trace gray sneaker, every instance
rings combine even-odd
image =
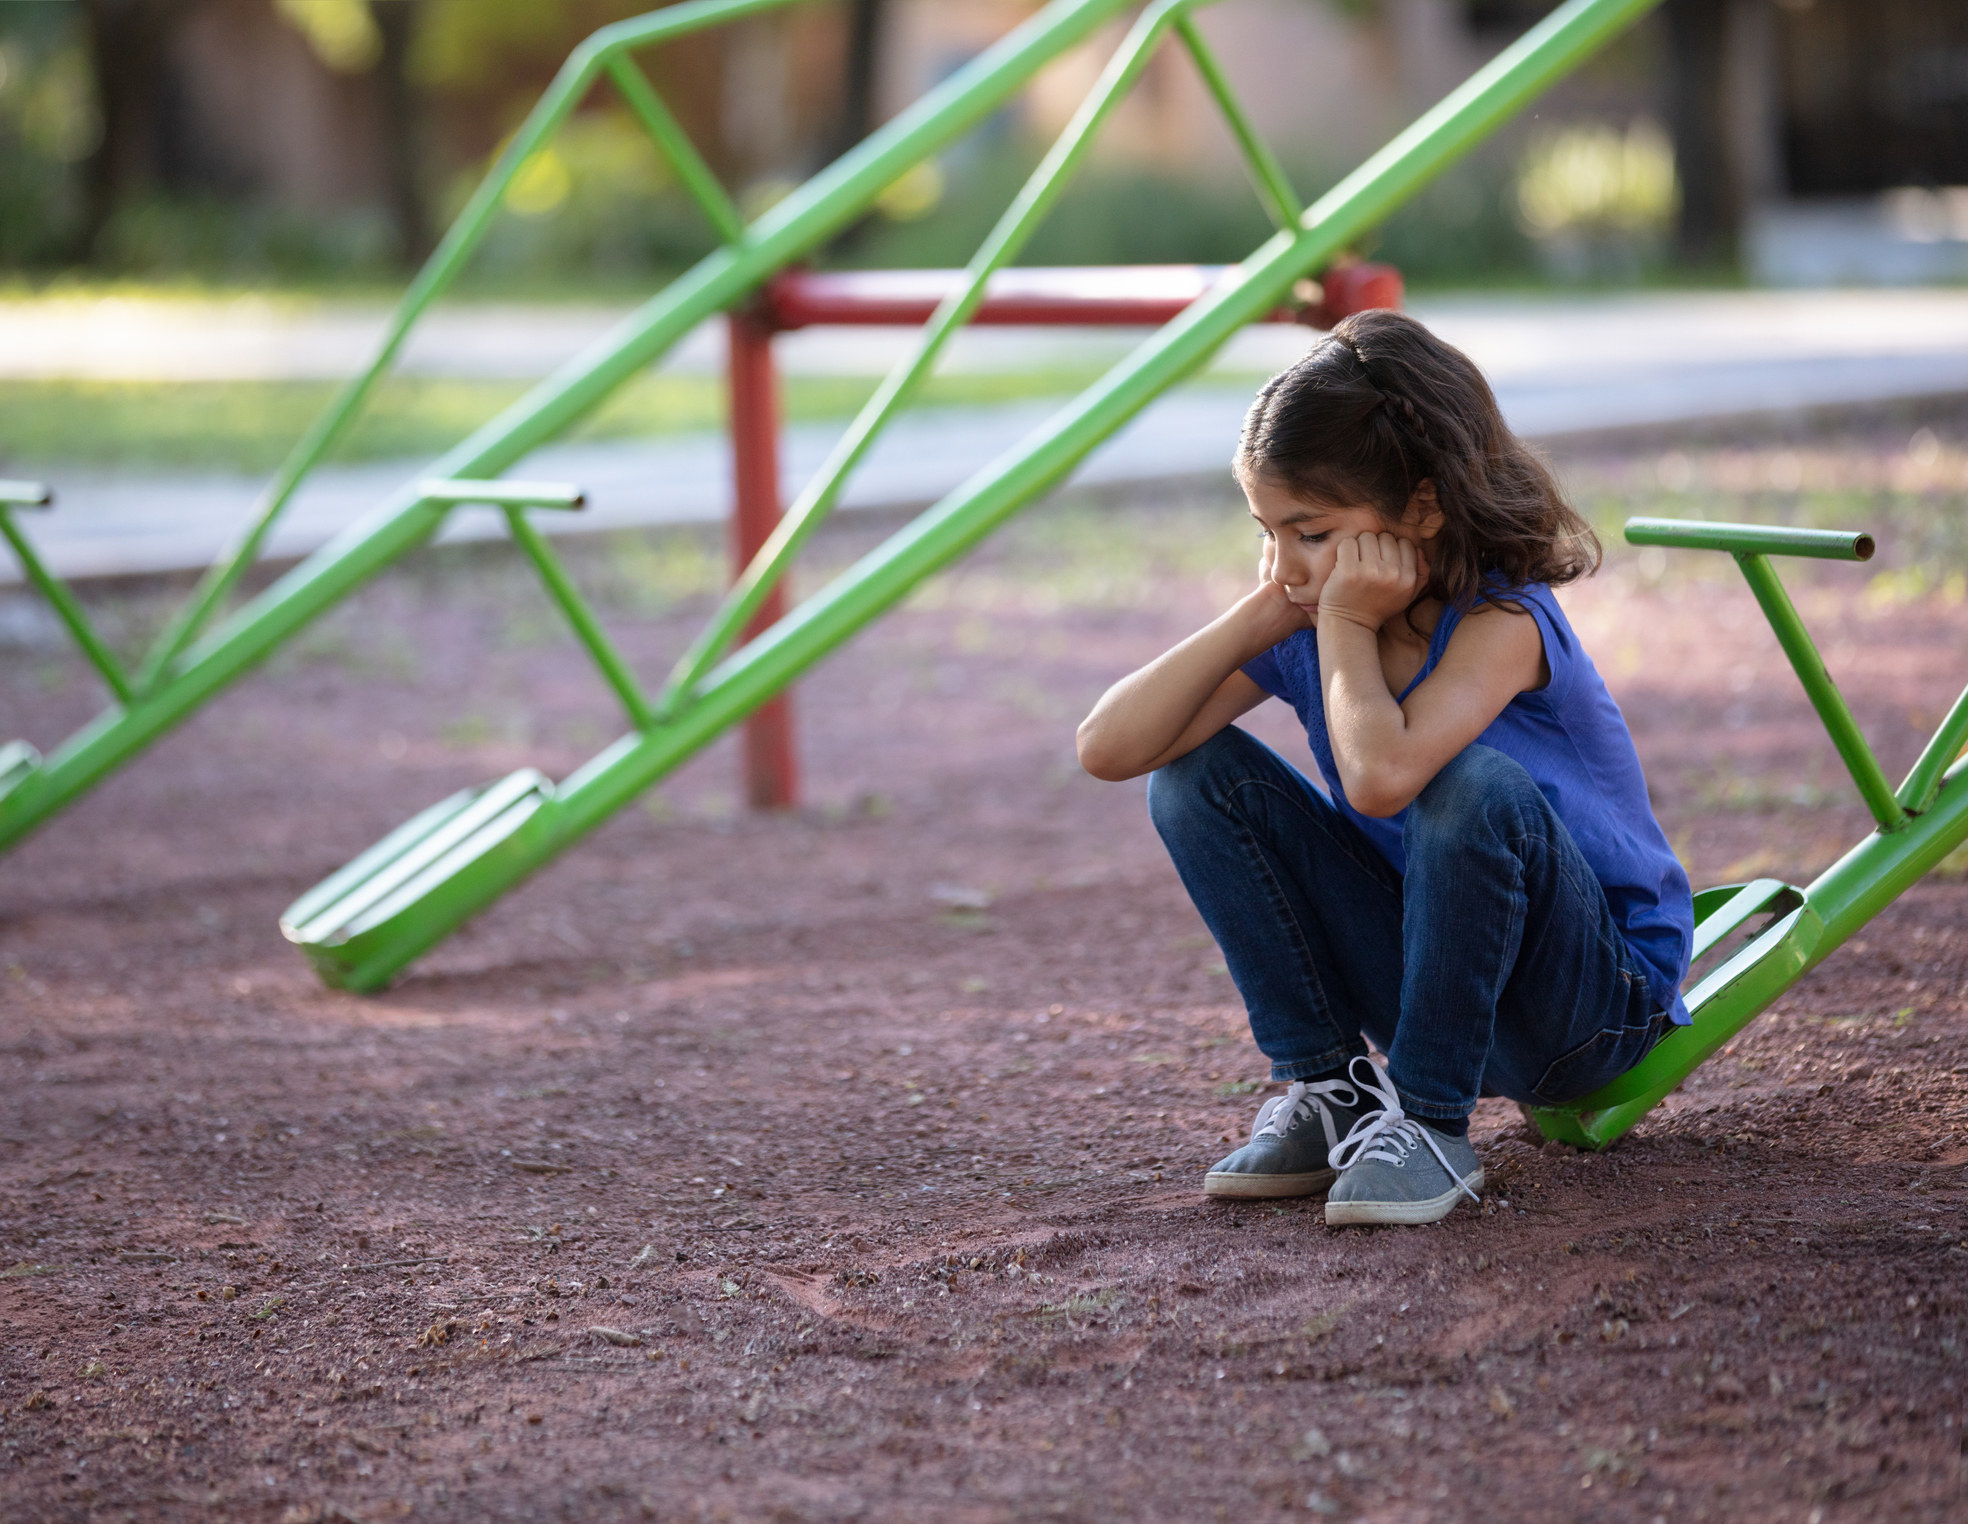
[[[1257,1199],[1313,1195],[1326,1188],[1336,1176],[1327,1155],[1360,1111],[1364,1100],[1354,1086],[1344,1081],[1294,1082],[1284,1094],[1267,1100],[1256,1118],[1249,1143],[1218,1162],[1206,1175],[1203,1189],[1208,1196]]]
[[[1328,1224],[1429,1224],[1444,1218],[1463,1196],[1476,1203],[1485,1174],[1467,1138],[1444,1134],[1405,1114],[1393,1086],[1369,1059],[1355,1059],[1350,1070],[1363,1089],[1383,1102],[1380,1109],[1367,1112],[1330,1152],[1330,1163],[1341,1172],[1327,1199],[1324,1218]],[[1362,1079],[1356,1065],[1367,1063],[1371,1076]]]

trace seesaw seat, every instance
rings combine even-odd
[[[335,987],[369,989],[387,980],[372,967],[382,958],[394,969],[394,956],[405,942],[417,942],[423,922],[444,914],[453,898],[470,892],[471,870],[499,851],[553,796],[553,783],[536,769],[523,768],[485,788],[463,790],[416,815],[293,903],[280,919],[281,933],[303,951],[322,979]]]

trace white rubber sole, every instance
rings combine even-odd
[[[1337,1171],[1327,1169],[1295,1174],[1271,1174],[1213,1171],[1206,1173],[1204,1188],[1205,1196],[1238,1199],[1273,1199],[1316,1195],[1325,1192],[1337,1177]]]
[[[1459,1201],[1467,1199],[1460,1188],[1453,1188],[1432,1199],[1412,1201],[1369,1201],[1328,1199],[1325,1206],[1325,1220],[1328,1225],[1417,1225],[1435,1222],[1447,1216]],[[1484,1183],[1483,1171],[1479,1167],[1467,1181],[1469,1188],[1480,1193]]]

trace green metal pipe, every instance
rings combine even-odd
[[[133,691],[120,662],[98,635],[82,607],[62,581],[49,572],[12,518],[13,506],[43,506],[51,499],[43,487],[38,500],[0,495],[0,533],[11,546],[27,578],[47,600],[67,630],[120,703],[128,705]]]
[[[1824,922],[1824,940],[1812,960],[1813,967],[1968,838],[1968,764],[1949,768],[1929,808],[1896,830],[1869,835],[1824,872],[1807,888],[1807,897]]]
[[[48,507],[53,503],[53,493],[44,483],[13,480],[0,480],[0,506],[36,509]]]
[[[740,242],[745,234],[744,218],[637,64],[619,52],[608,61],[607,73],[722,240],[728,243]]]
[[[447,478],[493,476],[560,432],[712,314],[735,304],[777,269],[805,254],[858,215],[909,165],[933,153],[989,115],[1044,65],[1085,38],[1127,0],[1056,0],[759,219],[745,244],[713,252],[610,334],[446,455],[432,473]],[[0,849],[16,841],[232,682],[311,620],[433,534],[444,514],[408,489],[380,505],[184,651],[179,668],[123,711],[107,711],[69,739],[27,780],[0,798]],[[680,5],[658,16],[598,33],[632,47],[654,40],[666,18],[707,8]],[[716,0],[725,15],[769,8],[785,0]],[[598,56],[592,38],[562,72],[562,80],[591,78],[580,58]]]
[[[1085,455],[1169,386],[1190,373],[1236,330],[1274,306],[1295,281],[1323,264],[1540,90],[1649,8],[1654,0],[1568,0],[1306,212],[1302,230],[1273,237],[1227,279],[1143,344],[1013,453],[985,469],[712,671],[698,701],[670,723],[620,739],[555,788],[554,797],[405,919],[385,952],[372,957],[350,984],[372,989],[615,812],[907,595],[921,580],[954,561],[1034,497],[1063,478]]]
[[[1870,811],[1882,830],[1894,830],[1907,818],[1868,743],[1831,677],[1774,569],[1762,554],[1737,550],[1733,555]]]
[[[1918,813],[1928,808],[1942,775],[1962,753],[1964,745],[1968,743],[1968,689],[1964,689],[1908,774],[1895,796],[1903,808],[1912,813]]]
[[[425,504],[446,506],[477,505],[508,508],[541,508],[576,512],[587,505],[586,495],[579,486],[564,483],[509,480],[427,479],[418,483],[416,489],[419,500]]]
[[[914,397],[950,338],[981,306],[990,276],[1013,259],[1055,204],[1091,147],[1096,132],[1136,82],[1173,19],[1201,0],[1161,0],[1144,11],[1068,124],[969,262],[964,283],[937,307],[909,353],[883,381],[793,503],[698,636],[679,659],[655,705],[658,718],[670,720],[690,701],[693,690],[745,630],[798,556],[800,549],[835,507],[848,479],[889,421]]]
[[[1271,220],[1281,229],[1296,226],[1304,207],[1282,165],[1254,129],[1221,66],[1191,15],[1181,14],[1174,26],[1244,155],[1257,194]]]
[[[512,537],[536,567],[548,591],[622,703],[633,725],[644,730],[655,721],[652,709],[628,664],[608,637],[563,566],[535,527],[527,519],[523,507],[507,506],[504,511]]]
[[[1747,554],[1780,554],[1814,558],[1856,561],[1870,560],[1876,548],[1872,535],[1861,532],[1637,517],[1626,521],[1625,536],[1631,544]]]

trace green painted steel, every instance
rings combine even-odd
[[[629,665],[616,648],[547,541],[524,516],[527,509],[578,511],[586,506],[586,494],[577,486],[559,483],[473,480],[428,480],[418,484],[418,495],[425,504],[494,506],[502,510],[512,538],[533,565],[551,597],[621,703],[632,724],[642,727],[653,723],[653,712]]]
[[[297,487],[343,433],[396,358],[416,321],[454,278],[481,241],[512,178],[576,106],[612,58],[704,28],[780,7],[792,0],[698,0],[601,30],[575,51],[408,290],[368,367],[343,387],[275,476],[250,527],[207,575],[185,610],[167,627],[137,675],[130,703],[100,715],[0,794],[0,851],[19,840],[236,680],[312,620],[437,531],[449,506],[425,501],[413,487],[382,505],[193,643],[252,560]],[[1128,0],[1057,0],[972,61],[754,222],[740,241],[714,251],[601,340],[434,464],[440,478],[480,478],[505,469],[579,419],[701,322],[747,298],[771,273],[808,254],[865,211],[902,172],[946,147],[998,109],[1044,67],[1126,8]]]
[[[448,506],[479,505],[506,508],[539,508],[574,512],[587,506],[586,494],[575,484],[512,480],[426,479],[417,484],[417,496],[424,504]]]
[[[1544,1134],[1586,1148],[1604,1148],[1618,1139],[1705,1060],[1834,950],[1968,838],[1968,764],[1953,760],[1968,732],[1966,694],[1939,728],[1901,795],[1925,791],[1925,806],[1905,808],[1887,791],[1890,813],[1869,796],[1879,827],[1802,890],[1766,881],[1696,895],[1698,958],[1760,914],[1773,918],[1716,968],[1702,975],[1685,996],[1694,1024],[1670,1031],[1640,1065],[1587,1098],[1533,1113]],[[1628,524],[1630,542],[1727,551],[1741,564],[1835,744],[1862,789],[1885,790],[1884,777],[1764,555],[1766,551],[1857,560],[1871,555],[1871,539],[1864,535],[1647,519]],[[1920,781],[1928,770],[1934,775],[1931,791]]]
[[[50,507],[53,501],[52,490],[44,483],[13,480],[0,480],[0,506],[36,509]]]
[[[1945,771],[1963,752],[1968,743],[1968,689],[1964,689],[1908,774],[1895,796],[1903,809],[1918,814],[1929,808]]]
[[[518,506],[504,509],[510,534],[538,571],[551,596],[619,699],[631,723],[641,729],[654,724],[654,711],[630,667],[605,632],[558,558]]]
[[[289,931],[328,980],[358,990],[378,988],[469,917],[575,842],[994,530],[1000,523],[1065,477],[1088,453],[1172,384],[1189,375],[1238,329],[1275,307],[1295,281],[1315,272],[1544,87],[1648,8],[1652,0],[1570,0],[1305,212],[1297,228],[1277,235],[1015,450],[988,467],[716,667],[654,728],[624,736],[523,812],[498,811],[478,836],[451,840],[418,870],[419,896],[391,898],[392,915],[368,914],[322,943],[288,917]]]
[[[7,540],[30,583],[47,599],[62,624],[120,703],[128,703],[133,691],[120,661],[102,640],[72,592],[48,570],[11,515],[17,509],[45,509],[53,503],[53,493],[42,483],[0,481],[0,538]],[[9,753],[18,766],[20,752]]]
[[[729,244],[742,241],[745,231],[743,216],[641,71],[630,58],[618,53],[607,65],[608,75],[678,174],[680,179],[720,237]]]
[[[1273,222],[1282,229],[1294,228],[1303,213],[1302,202],[1281,164],[1256,132],[1212,50],[1208,46],[1192,16],[1184,13],[1175,16],[1174,27],[1228,124],[1243,155],[1258,194]]]
[[[1906,818],[1882,769],[1828,671],[1775,570],[1763,555],[1738,553],[1734,557],[1870,811],[1882,829],[1893,829]]]
[[[1854,532],[1700,521],[1684,521],[1641,517],[1629,520],[1625,528],[1626,539],[1633,545],[1726,551],[1735,554],[1779,554],[1810,558],[1865,561],[1871,558],[1876,548],[1871,534]]]

